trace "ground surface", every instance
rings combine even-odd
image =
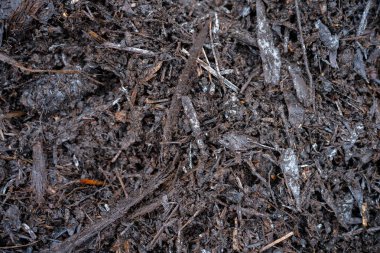
[[[264,249],[270,252],[380,252],[380,142],[379,70],[380,66],[379,1],[290,0],[128,1],[25,1],[1,0],[0,5],[0,182],[0,252],[257,252]]]

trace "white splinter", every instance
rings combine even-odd
[[[292,193],[294,198],[295,198],[296,204],[297,209],[300,210],[300,199],[299,170],[297,158],[295,153],[293,149],[289,148],[287,149],[286,149],[282,157],[281,166],[282,172],[283,172],[286,183],[287,186]]]

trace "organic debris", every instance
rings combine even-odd
[[[253,0],[156,1],[0,0],[0,252],[365,252],[379,252],[380,215],[379,208],[380,119],[379,86],[380,53],[379,18],[380,2],[371,0],[347,1]]]
[[[257,43],[260,50],[265,80],[267,83],[276,84],[280,81],[281,59],[278,49],[274,45],[273,36],[266,16],[266,12],[264,4],[261,0],[257,0],[256,4],[257,22]]]

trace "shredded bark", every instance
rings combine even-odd
[[[33,145],[33,162],[32,179],[32,189],[35,191],[37,203],[41,204],[45,201],[44,198],[45,193],[47,186],[47,173],[46,156],[43,149],[43,145],[41,141],[38,141],[37,143]]]
[[[193,79],[193,74],[196,67],[196,63],[197,59],[201,53],[202,48],[207,36],[209,24],[206,22],[194,41],[193,45],[189,52],[189,58],[178,79],[178,83],[175,92],[173,95],[170,107],[167,113],[166,123],[165,123],[163,136],[165,141],[171,141],[172,137],[172,131],[177,127],[179,113],[181,108],[180,103],[181,97],[187,95],[191,88],[191,83]]]

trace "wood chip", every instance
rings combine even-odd
[[[266,83],[274,84],[278,84],[280,80],[281,60],[280,54],[278,49],[274,45],[273,36],[266,16],[266,12],[264,4],[261,0],[257,0],[256,4],[257,22],[257,41],[263,65],[264,77]]]
[[[43,203],[44,201],[44,197],[47,186],[47,181],[46,162],[46,158],[43,150],[43,146],[41,141],[38,141],[37,143],[33,145],[33,161],[32,182],[32,187],[36,195],[36,199],[39,204]]]

